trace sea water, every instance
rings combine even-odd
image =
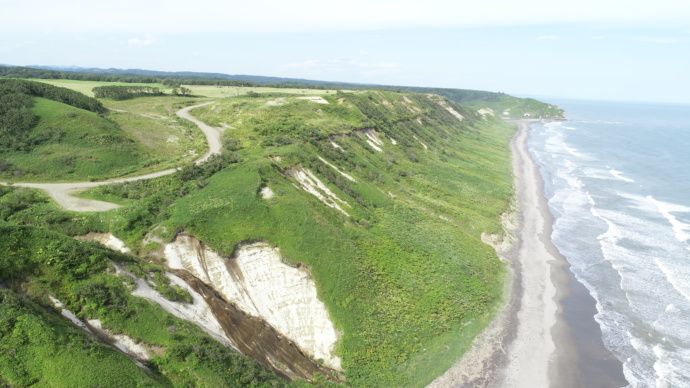
[[[545,192],[554,221],[552,241],[572,265],[571,270],[596,300],[598,313],[595,317],[602,330],[604,343],[623,364],[625,375],[632,387],[690,387],[690,105],[623,103],[561,100],[552,102],[565,109],[569,120],[532,124],[528,146],[545,182]]]

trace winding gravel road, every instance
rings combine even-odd
[[[171,174],[179,170],[175,168],[148,174],[126,178],[121,178],[104,181],[96,182],[52,183],[14,183],[13,186],[35,188],[43,190],[59,205],[65,209],[69,210],[82,212],[95,211],[105,211],[120,207],[120,205],[102,201],[80,198],[71,196],[88,188],[114,183],[129,182],[154,178]],[[199,127],[206,137],[209,148],[208,152],[195,161],[196,165],[202,163],[215,154],[219,154],[221,148],[220,133],[217,129],[210,126],[193,117],[189,112],[193,109],[214,103],[215,101],[205,103],[184,108],[175,113],[177,116],[191,121]],[[5,182],[0,182],[3,185],[9,185]]]

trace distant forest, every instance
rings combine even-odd
[[[246,87],[260,87],[316,89],[346,90],[373,89],[409,92],[438,94],[458,103],[465,104],[480,101],[497,102],[504,93],[462,89],[363,84],[333,82],[288,78],[242,75],[231,75],[216,73],[178,72],[167,72],[133,69],[82,69],[68,70],[62,69],[58,71],[47,67],[35,68],[0,65],[0,78],[68,79],[73,80],[133,83],[162,83],[166,80],[173,81],[183,85],[208,85]]]

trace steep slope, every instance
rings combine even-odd
[[[273,98],[232,99],[202,109],[198,116],[213,126],[224,122],[235,128],[228,134],[240,146],[243,162],[225,169],[208,179],[204,188],[174,202],[170,220],[163,223],[171,230],[185,230],[222,255],[231,256],[243,241],[260,239],[279,249],[284,260],[292,265],[309,265],[318,289],[319,298],[325,303],[336,328],[343,332],[337,351],[349,382],[356,386],[425,384],[462,353],[498,301],[503,275],[502,267],[493,250],[480,241],[483,232],[502,233],[498,215],[507,207],[511,191],[507,140],[513,131],[501,122],[433,95],[372,92],[357,94],[344,93],[324,97],[328,105],[287,98],[281,105],[268,104]],[[267,200],[261,194],[267,186],[275,195]]]
[[[250,359],[213,340],[193,324],[176,318],[158,307],[130,294],[140,280],[162,292],[170,287],[159,271],[130,257],[95,245],[76,241],[66,236],[34,227],[13,225],[2,221],[0,227],[0,342],[0,382],[12,386],[96,386],[111,387],[134,386],[184,386],[196,384],[210,386],[259,386],[270,383],[280,387],[284,383],[267,369],[257,365]],[[60,312],[79,325],[73,325],[68,319],[58,316]],[[127,268],[127,272],[116,270],[117,266]]]
[[[220,293],[225,300],[235,303],[245,313],[262,318],[277,330],[296,342],[301,348],[331,368],[340,368],[340,359],[333,354],[337,336],[324,305],[317,297],[316,288],[306,269],[290,267],[283,263],[278,250],[265,243],[257,242],[239,246],[231,259],[223,258],[190,236],[179,234],[172,243],[165,244],[165,256],[169,269],[184,269]]]

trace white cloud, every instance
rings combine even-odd
[[[679,43],[682,40],[674,38],[658,37],[634,37],[628,39],[630,40],[650,43],[665,44]]]
[[[490,0],[470,2],[450,0],[351,0],[344,2],[329,2],[321,0],[262,0],[246,1],[232,0],[221,2],[214,0],[197,0],[191,4],[181,0],[120,0],[115,7],[111,2],[74,0],[25,0],[13,2],[0,2],[0,14],[13,16],[4,18],[0,28],[0,34],[36,33],[36,28],[58,32],[141,34],[150,31],[157,35],[172,34],[236,33],[270,33],[369,30],[399,28],[459,28],[528,25],[562,25],[566,23],[621,23],[631,26],[651,26],[689,28],[690,2],[683,0],[657,0],[653,2],[631,2],[627,0],[565,0],[555,3],[551,0]]]
[[[548,35],[542,35],[544,36],[539,36],[535,39],[538,40],[542,41],[549,40],[558,40],[559,38],[558,36]]]
[[[19,42],[15,43],[5,44],[0,44],[0,51],[20,50],[37,44],[37,42],[32,40],[28,40]]]
[[[127,40],[127,45],[131,47],[141,47],[155,45],[153,44],[159,43],[159,41],[153,34],[147,33],[142,39],[138,38],[131,38]]]
[[[352,73],[368,77],[395,73],[400,70],[400,65],[395,63],[368,63],[359,61],[344,57],[322,60],[309,60],[301,62],[287,64],[284,67],[288,69],[297,69],[306,71],[316,75],[334,75],[346,73]]]

